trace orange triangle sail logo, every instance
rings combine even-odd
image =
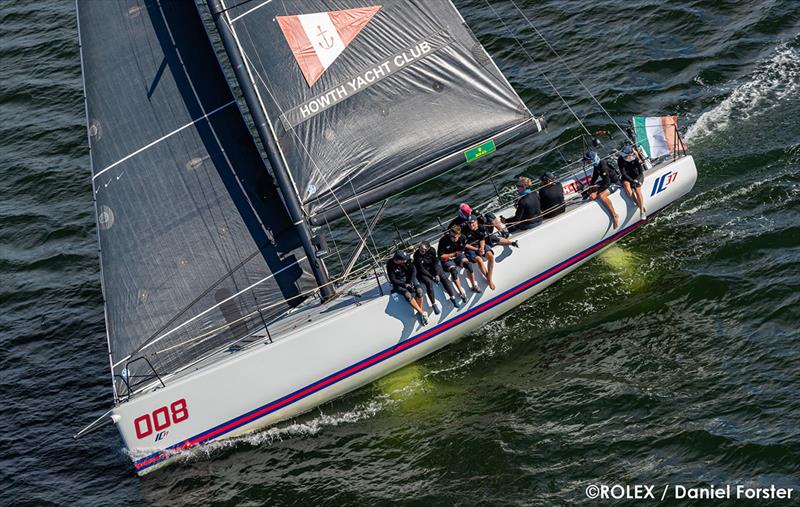
[[[315,83],[379,10],[383,6],[377,5],[368,7],[290,16],[277,16],[276,19],[305,78],[311,88]]]

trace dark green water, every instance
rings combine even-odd
[[[380,382],[269,431],[196,450],[182,463],[138,480],[113,428],[76,442],[70,436],[111,404],[73,3],[65,0],[7,1],[0,3],[0,474],[0,504],[130,505],[135,504],[443,504],[550,505],[593,504],[583,493],[589,484],[651,484],[785,486],[800,490],[800,44],[800,1],[526,1],[520,4],[620,122],[634,113],[679,113],[701,175],[693,193],[654,222],[524,306],[451,347]],[[549,116],[551,132],[567,139],[580,131],[538,74],[543,68],[578,112],[594,129],[608,128],[607,120],[534,37],[508,2],[494,2],[542,65],[534,68],[481,0],[458,0],[457,5],[533,110]],[[430,221],[460,199],[479,200],[484,186],[457,196],[481,174],[465,174],[419,189],[413,198],[398,201],[386,217],[401,225]],[[548,145],[541,139],[490,159],[485,167],[499,168]]]

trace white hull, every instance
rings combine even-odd
[[[243,434],[295,416],[383,376],[447,345],[515,307],[578,267],[604,248],[642,224],[637,211],[621,190],[611,197],[621,219],[620,228],[612,231],[609,216],[599,202],[584,204],[518,236],[521,248],[508,255],[496,246],[495,291],[486,290],[471,297],[468,304],[459,311],[446,302],[441,315],[430,315],[431,321],[427,327],[419,326],[406,302],[394,296],[375,297],[342,310],[315,315],[315,320],[270,344],[260,344],[226,356],[213,364],[167,381],[166,387],[138,395],[113,409],[113,416],[125,444],[133,457],[137,473],[143,474],[167,463],[182,451],[208,441]],[[693,158],[685,157],[673,163],[660,166],[648,173],[643,189],[648,210],[652,213],[664,208],[690,191],[697,177]],[[134,424],[137,418],[142,439],[138,437]],[[482,288],[486,284],[477,273]],[[653,189],[664,187],[652,196]],[[678,176],[663,176],[670,172]]]

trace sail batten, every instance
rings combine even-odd
[[[194,3],[151,0],[77,0],[85,87],[93,187],[95,192],[109,348],[116,389],[124,395],[130,383],[156,373],[168,374],[254,331],[302,300],[302,295],[315,288],[300,241],[225,78]]]
[[[273,131],[299,200],[307,217],[320,224],[320,216],[340,216],[349,210],[343,203],[359,202],[363,207],[377,201],[370,196],[387,195],[377,189],[388,185],[396,191],[409,188],[397,185],[398,180],[418,185],[421,174],[428,178],[454,165],[436,163],[477,141],[501,135],[511,129],[524,136],[537,132],[532,115],[449,0],[392,0],[377,2],[358,0],[285,0],[281,2],[226,7],[225,14],[266,117],[271,119]]]
[[[306,257],[298,258],[295,264],[288,265],[242,289],[238,292],[233,294],[178,325],[152,338],[139,347],[136,352],[141,352],[161,342],[182,329],[211,312],[216,310],[220,307],[262,284],[279,275],[284,271],[291,269],[297,264],[306,261]],[[122,364],[132,357],[132,354],[117,361],[114,366]],[[268,311],[270,308],[257,308],[253,311]],[[192,341],[199,337],[192,337]]]
[[[103,174],[131,158],[152,147],[187,128],[191,127],[198,122],[203,120],[227,107],[236,105],[236,101],[232,100],[226,104],[222,105],[198,118],[194,119],[190,122],[181,126],[133,152],[114,162],[93,174],[92,179],[96,179]]]

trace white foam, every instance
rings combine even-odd
[[[468,367],[483,358],[489,358],[509,351],[511,346],[507,339],[508,333],[508,326],[504,317],[488,323],[478,331],[479,336],[474,343],[478,344],[478,348],[465,355],[464,354],[456,355],[454,362],[437,369],[431,369],[428,374],[434,376],[454,372],[466,372]]]
[[[178,451],[180,461],[192,461],[199,458],[204,459],[209,457],[224,449],[244,444],[253,447],[257,447],[283,441],[284,439],[298,436],[303,437],[315,435],[327,427],[332,427],[355,422],[369,418],[397,402],[386,396],[380,396],[358,405],[350,410],[328,414],[324,413],[321,406],[317,408],[318,415],[302,422],[295,420],[288,424],[280,424],[264,430],[235,437],[211,441],[184,451]],[[138,459],[160,450],[159,449],[141,449],[135,452],[123,450],[133,459]]]
[[[796,49],[782,44],[769,59],[758,65],[747,81],[735,87],[729,96],[712,109],[702,114],[694,124],[688,129],[685,138],[689,140],[705,137],[711,133],[729,128],[731,121],[742,122],[771,111],[780,106],[783,100],[795,96],[800,90],[800,52]]]
[[[712,209],[730,207],[730,203],[758,191],[764,185],[774,185],[774,181],[785,177],[786,173],[782,171],[772,174],[766,178],[751,182],[745,185],[738,181],[732,182],[705,192],[692,196],[684,202],[682,207],[669,211],[661,217],[664,221],[671,221],[693,215],[699,212]],[[793,186],[789,193],[794,194],[795,190]]]

